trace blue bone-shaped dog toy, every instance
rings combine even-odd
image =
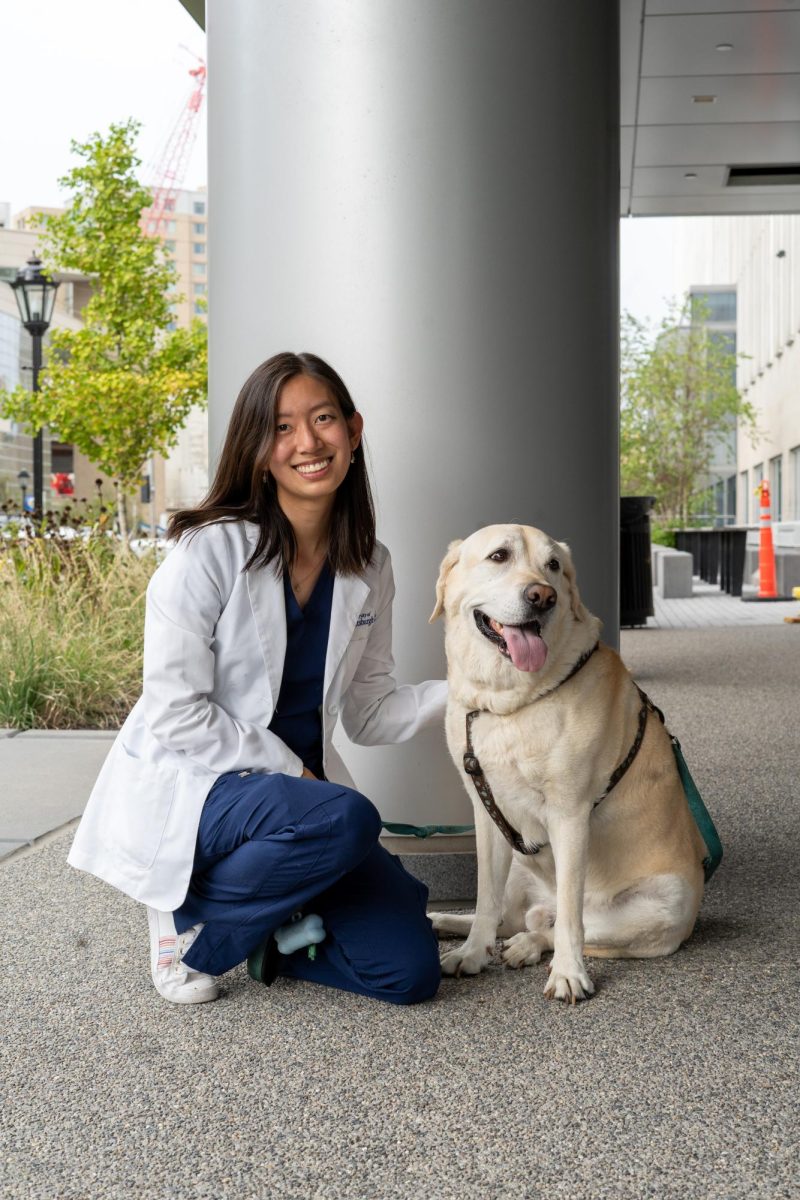
[[[302,948],[308,946],[309,958],[314,959],[316,955],[316,945],[324,940],[326,935],[321,916],[314,914],[308,914],[304,916],[300,913],[296,913],[288,923],[278,928],[273,935],[280,954],[289,955]]]

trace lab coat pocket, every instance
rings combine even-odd
[[[177,769],[160,766],[136,757],[123,745],[124,753],[120,760],[120,776],[116,793],[116,818],[118,844],[128,858],[147,868],[152,865],[158,853],[173,803],[177,778]]]

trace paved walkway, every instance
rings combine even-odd
[[[800,893],[800,756],[796,734],[798,629],[777,624],[750,629],[624,630],[622,654],[677,734],[722,837],[726,858],[708,888],[696,932],[680,952],[665,960],[590,963],[598,995],[574,1009],[544,1002],[545,965],[512,973],[497,962],[476,979],[445,980],[435,1001],[408,1010],[285,979],[264,990],[239,967],[224,977],[222,999],[204,1007],[170,1007],[155,993],[148,976],[146,927],[141,908],[113,889],[66,866],[69,826],[0,863],[4,1003],[0,1061],[6,1091],[0,1119],[0,1193],[9,1200],[284,1200],[514,1200],[544,1196],[551,1200],[669,1200],[701,1194],[709,1200],[797,1198],[797,975]],[[22,735],[0,740],[5,833],[22,840],[74,812],[105,750],[102,737]]]
[[[4,782],[0,792],[0,859],[4,858],[81,815],[88,795],[115,735],[111,732],[85,731],[17,731],[0,730],[0,777]]]
[[[800,616],[800,601],[754,602],[731,596],[721,591],[718,586],[707,584],[695,577],[693,581],[693,596],[689,598],[665,600],[654,590],[655,616],[647,618],[647,628],[699,628],[768,625],[784,624],[785,616]],[[744,596],[755,595],[755,589],[746,588]]]

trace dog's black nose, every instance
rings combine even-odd
[[[525,599],[536,608],[542,611],[549,611],[555,605],[557,598],[556,591],[551,587],[545,584],[535,583],[528,586],[525,590]]]

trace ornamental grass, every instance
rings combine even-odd
[[[8,528],[0,542],[0,727],[19,729],[114,729],[120,726],[141,692],[145,590],[158,561],[154,546],[136,555],[113,534],[101,530],[87,531],[87,536],[10,536]]]

